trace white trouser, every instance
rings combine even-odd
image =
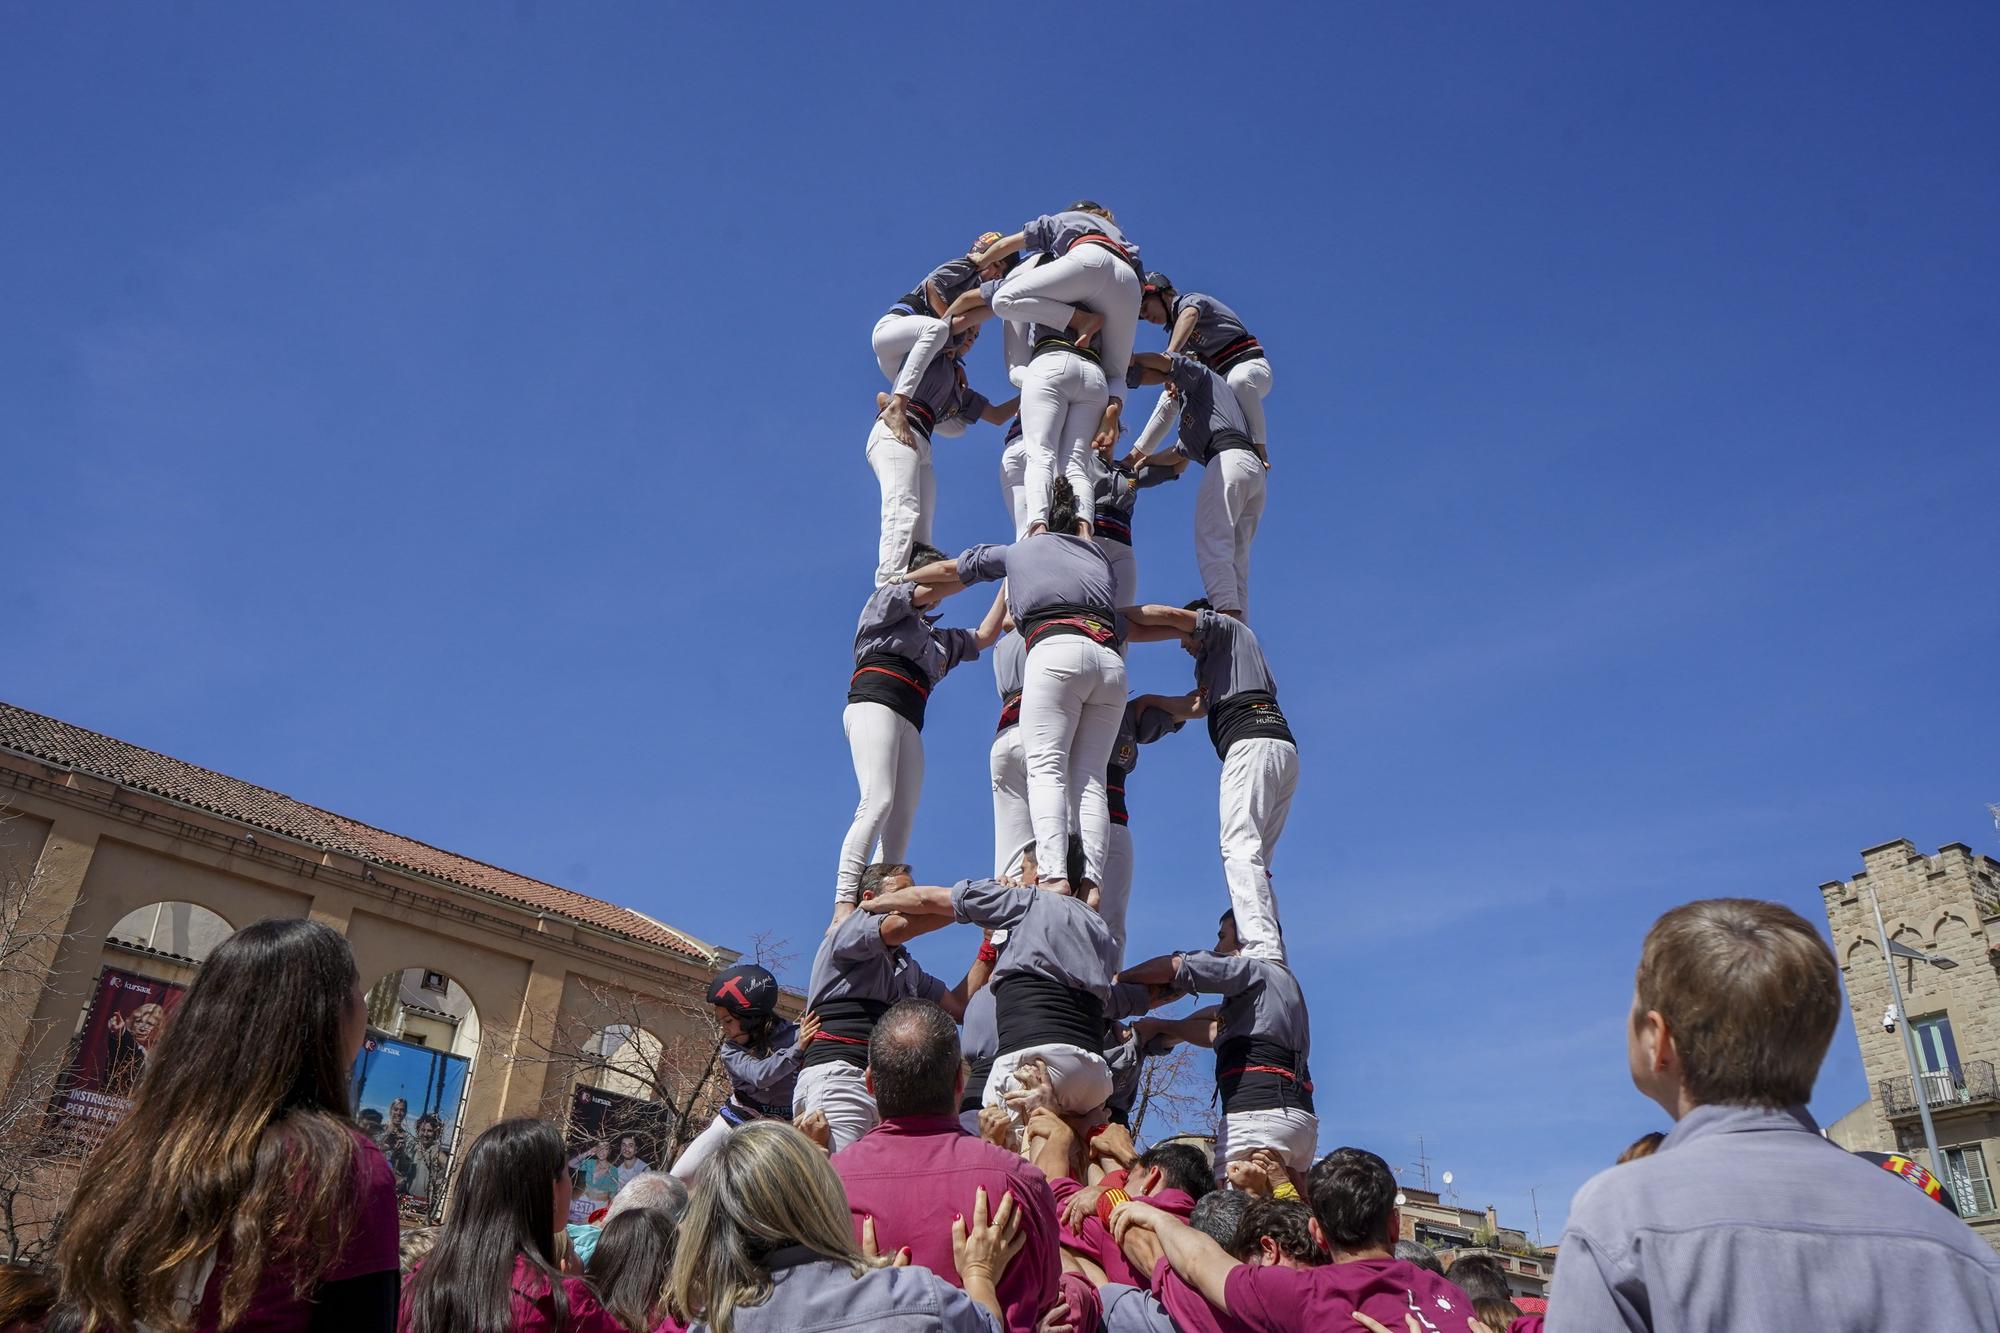
[[[830,1151],[838,1151],[859,1138],[880,1120],[874,1097],[867,1091],[864,1068],[841,1062],[831,1062],[803,1068],[798,1075],[793,1102],[794,1123],[808,1111],[819,1110],[825,1115],[831,1130]]]
[[[1000,464],[1000,475],[1003,497],[1011,519],[1016,541],[1024,536],[1028,524],[1026,504],[1025,479],[1028,453],[1025,436],[1017,438],[1003,449]]]
[[[1319,1126],[1316,1115],[1301,1109],[1288,1107],[1225,1113],[1218,1131],[1215,1158],[1218,1180],[1224,1179],[1223,1167],[1226,1162],[1247,1156],[1253,1149],[1268,1148],[1276,1151],[1288,1169],[1303,1172],[1310,1168],[1315,1157]]]
[[[916,446],[903,445],[879,419],[870,431],[865,456],[878,481],[881,495],[879,544],[875,584],[879,587],[905,571],[913,543],[929,544],[936,505],[936,485],[931,444],[921,431],[915,431]]]
[[[1014,1072],[1023,1064],[1038,1058],[1046,1062],[1053,1095],[1052,1108],[1065,1115],[1079,1116],[1104,1104],[1114,1090],[1110,1068],[1101,1054],[1065,1042],[1030,1046],[999,1056],[994,1063],[983,1093],[983,1105],[1005,1105],[1005,1095],[1022,1090]]]
[[[1028,524],[1046,520],[1050,488],[1057,471],[1066,476],[1077,496],[1079,517],[1088,522],[1094,514],[1094,481],[1090,443],[1100,425],[1107,400],[1106,375],[1094,361],[1071,352],[1052,351],[1036,357],[1024,372],[1019,408],[1026,448],[1023,503]]]
[[[1133,844],[1128,826],[1111,822],[1108,827],[1107,853],[1103,877],[1099,882],[1099,913],[1108,927],[1116,946],[1118,964],[1122,968],[1126,938],[1126,923],[1133,879]]]
[[[1076,633],[1044,632],[1030,648],[1026,659],[1020,724],[1027,777],[1027,793],[1041,879],[1067,879],[1067,841],[1071,830],[1083,836],[1087,879],[1101,883],[1106,852],[1105,819],[1094,832],[1085,826],[1080,809],[1086,798],[1102,811],[1106,770],[1126,702],[1125,662],[1115,650]]]
[[[1013,322],[1066,328],[1080,306],[1104,316],[1104,326],[1089,344],[1101,358],[1104,376],[1114,388],[1112,396],[1123,399],[1125,379],[1133,349],[1142,295],[1140,278],[1120,256],[1099,244],[1078,244],[1063,255],[1038,266],[1018,266],[994,293],[990,304],[995,316]]]
[[[843,721],[860,792],[856,814],[842,844],[836,884],[836,902],[859,902],[860,878],[879,842],[882,861],[905,862],[924,775],[924,756],[921,735],[910,722],[883,704],[859,701],[845,706]]]
[[[1281,963],[1286,960],[1269,868],[1294,796],[1298,778],[1298,754],[1292,741],[1269,738],[1252,738],[1235,741],[1224,760],[1220,782],[1220,847],[1225,877],[1244,955]]]
[[[914,315],[892,312],[881,316],[874,328],[871,342],[881,371],[892,383],[892,393],[911,397],[928,364],[949,342],[948,321],[928,315]]]
[[[1016,724],[997,733],[990,749],[989,762],[992,790],[995,843],[994,877],[1008,877],[1019,865],[1022,851],[1034,841],[1029,811],[1025,759],[1020,726]]]
[[[1263,401],[1270,391],[1272,372],[1268,360],[1260,357],[1236,364],[1225,377],[1236,399],[1248,426],[1250,437],[1262,446],[1267,440]]]
[[[677,1156],[669,1171],[670,1175],[691,1186],[701,1166],[723,1144],[733,1127],[719,1115]]]
[[[1229,449],[1209,458],[1195,504],[1195,554],[1206,597],[1218,612],[1240,611],[1247,620],[1251,546],[1266,502],[1266,469],[1251,450]]]
[[[1105,538],[1096,538],[1096,543],[1110,563],[1115,582],[1117,607],[1122,608],[1140,605],[1137,598],[1138,569],[1134,547],[1121,541]]]

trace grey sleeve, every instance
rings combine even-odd
[[[1258,979],[1256,966],[1252,960],[1242,955],[1222,955],[1209,951],[1196,951],[1183,954],[1173,980],[1177,988],[1187,991],[1228,996],[1239,994],[1253,986]]]
[[[1042,215],[1027,223],[1022,230],[1025,240],[1024,250],[1046,252],[1051,249],[1057,224],[1053,217],[1046,215]]]
[[[1128,390],[1135,390],[1141,388],[1143,384],[1142,375],[1143,369],[1136,360],[1128,366],[1125,379],[1125,385]]]
[[[1193,392],[1203,385],[1211,373],[1205,365],[1183,352],[1174,354],[1170,359],[1169,376],[1181,390],[1184,396]]]
[[[1110,1001],[1105,1008],[1106,1018],[1122,1019],[1146,1013],[1151,992],[1149,987],[1138,983],[1122,982],[1112,985]]]
[[[943,1333],[1005,1333],[999,1322],[991,1312],[964,1292],[941,1277],[933,1275],[932,1279],[939,1301],[938,1326]]]
[[[1629,1330],[1640,1333],[1651,1328],[1649,1303],[1642,1308],[1645,1292],[1643,1280],[1592,1243],[1585,1234],[1573,1227],[1566,1229],[1559,1244],[1562,1257],[1551,1288],[1545,1326],[1546,1333],[1598,1333],[1605,1330]]]
[[[967,390],[954,413],[946,422],[939,422],[939,433],[948,439],[962,434],[965,428],[979,423],[990,404],[990,400],[976,391]],[[947,423],[956,429],[946,429]]]
[[[1006,578],[1006,556],[1009,548],[1004,545],[986,544],[967,549],[956,559],[958,579],[967,585]]]
[[[1149,744],[1180,730],[1184,724],[1184,720],[1175,717],[1163,709],[1150,706],[1141,710],[1135,720],[1134,735],[1139,744]]]
[[[1213,610],[1205,609],[1196,612],[1197,621],[1195,633],[1207,650],[1213,651],[1233,642],[1233,629],[1240,623]]]
[[[978,924],[991,929],[1011,928],[1024,917],[1034,894],[1043,891],[1035,888],[1003,885],[991,879],[978,881],[962,881],[953,887],[951,897],[954,914],[959,922]]]
[[[1175,469],[1150,463],[1139,469],[1137,476],[1132,479],[1133,489],[1138,490],[1150,488],[1164,483],[1178,481],[1180,474]]]
[[[721,1059],[733,1084],[753,1089],[766,1089],[796,1071],[801,1057],[794,1044],[788,1043],[773,1050],[767,1055],[759,1056],[733,1042],[723,1041],[721,1049]]]
[[[967,661],[976,660],[980,654],[976,631],[958,628],[935,631],[945,653],[945,670],[948,671]]]

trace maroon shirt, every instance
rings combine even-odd
[[[359,1131],[352,1131],[354,1139],[351,1225],[345,1243],[320,1274],[319,1282],[330,1283],[399,1269],[399,1243],[394,1174],[377,1146]],[[303,1299],[294,1294],[295,1265],[281,1256],[267,1260],[246,1311],[231,1333],[301,1333],[309,1327],[312,1312],[311,1291]],[[195,1333],[214,1333],[219,1328],[221,1293],[229,1271],[228,1244],[225,1240],[196,1312]]]
[[[1152,1290],[1176,1328],[1183,1333],[1246,1333],[1248,1326],[1231,1314],[1217,1309],[1196,1289],[1185,1281],[1162,1255],[1152,1271]]]
[[[1022,1158],[964,1132],[955,1116],[909,1116],[885,1120],[829,1159],[845,1185],[857,1241],[864,1217],[873,1216],[878,1244],[885,1255],[905,1246],[912,1250],[912,1262],[961,1287],[952,1250],[953,1220],[972,1215],[978,1187],[985,1186],[991,1207],[997,1208],[1003,1193],[1013,1192],[1026,1244],[1002,1274],[996,1287],[1009,1333],[1032,1333],[1040,1317],[1056,1298],[1060,1269],[1055,1198],[1043,1173]]]
[[[1065,1228],[1062,1234],[1062,1244],[1093,1260],[1105,1272],[1107,1282],[1133,1286],[1150,1291],[1149,1274],[1136,1273],[1103,1223],[1094,1215],[1086,1219],[1074,1234]],[[1154,1195],[1135,1198],[1185,1221],[1190,1217],[1196,1201],[1183,1191],[1169,1187]],[[1052,1182],[1059,1206],[1083,1188],[1078,1182],[1066,1179]]]
[[[568,1321],[559,1324],[556,1319],[551,1284],[541,1272],[529,1267],[525,1259],[516,1258],[510,1305],[517,1333],[626,1333],[621,1324],[602,1308],[589,1285],[582,1279],[564,1276],[561,1281],[569,1312]]]
[[[1229,1312],[1254,1333],[1290,1333],[1302,1329],[1354,1327],[1351,1316],[1358,1310],[1390,1327],[1402,1327],[1408,1313],[1418,1314],[1420,1326],[1460,1333],[1473,1313],[1472,1301],[1459,1287],[1404,1260],[1381,1258],[1328,1264],[1304,1270],[1239,1264],[1226,1278],[1224,1293]]]

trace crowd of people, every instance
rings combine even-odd
[[[1249,614],[1249,552],[1264,503],[1269,360],[1230,307],[1147,270],[1108,210],[1085,200],[938,265],[876,323],[872,345],[887,381],[866,451],[883,490],[875,582],[857,629],[845,722],[861,796],[836,866],[834,905],[795,1021],[768,970],[736,965],[710,984],[729,1096],[663,1173],[620,1144],[572,1159],[556,1126],[530,1118],[493,1124],[459,1155],[443,1226],[399,1231],[392,1163],[350,1114],[348,1074],[366,1031],[363,992],[344,939],[310,920],[259,921],[218,946],[179,1005],[123,1119],[82,1168],[51,1275],[8,1274],[0,1330],[358,1330],[362,1333],[800,1333],[873,1325],[882,1330],[1481,1333],[1625,1329],[2000,1329],[2000,1262],[1918,1164],[1843,1153],[1803,1109],[1842,1011],[1837,964],[1813,927],[1779,904],[1715,898],[1668,911],[1644,938],[1627,1030],[1631,1078],[1673,1123],[1583,1187],[1565,1227],[1545,1317],[1517,1305],[1504,1266],[1478,1253],[1449,1264],[1400,1230],[1396,1179],[1382,1156],[1359,1146],[1321,1150],[1306,999],[1291,966],[1269,869],[1298,781],[1297,747]],[[1130,962],[1124,956],[1134,874],[1126,786],[1140,748],[1203,718],[1218,755],[1220,880],[1212,944]],[[924,770],[924,702],[950,669],[992,649],[1002,706],[989,758],[995,829],[990,875],[919,885],[906,859]],[[1012,540],[947,556],[932,546],[930,435],[1012,419],[1000,469]],[[1140,601],[1131,527],[1137,491],[1201,464],[1194,531],[1205,596],[1182,606]],[[1181,1043],[1213,1048],[1219,1119],[1214,1141],[1136,1141],[1128,1122],[1144,1059]],[[1127,646],[1171,639],[1194,658],[1191,690],[1127,697]],[[1002,320],[1013,400],[996,405],[968,387],[964,361],[985,319]],[[928,974],[905,946],[956,924],[980,930],[958,980]],[[936,606],[980,581],[1002,585],[977,629],[938,627]],[[1127,389],[1166,385],[1133,449],[1116,458]],[[594,1222],[569,1223],[576,1171],[610,1203]],[[1134,351],[1141,321],[1169,329],[1164,352]],[[1196,994],[1215,1002],[1175,1018],[1158,1011]],[[291,1043],[244,1044],[243,1031],[298,1034]]]

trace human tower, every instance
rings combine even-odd
[[[1269,868],[1297,783],[1297,749],[1249,615],[1250,550],[1264,506],[1269,459],[1264,408],[1272,373],[1262,345],[1225,303],[1142,268],[1139,248],[1102,204],[1082,200],[940,263],[875,322],[871,345],[886,382],[865,452],[882,491],[874,587],[859,616],[844,724],[861,796],[836,864],[832,920],[814,958],[803,1027],[778,1018],[776,980],[753,964],[725,970],[708,991],[722,1027],[731,1098],[672,1168],[689,1180],[733,1127],[753,1118],[813,1118],[837,1152],[878,1121],[864,1074],[869,1033],[890,1004],[911,996],[934,1000],[963,1024],[962,1047],[972,1066],[961,1111],[968,1130],[1013,1137],[1040,1105],[1084,1125],[1124,1118],[1143,1057],[1183,1040],[1214,1047],[1222,1123],[1215,1169],[1262,1152],[1296,1175],[1311,1165],[1316,1141],[1306,1006],[1288,964]],[[1203,719],[1220,761],[1218,842],[1228,897],[1213,945],[1125,965],[1124,949],[1134,873],[1126,788],[1141,747]],[[990,755],[995,847],[991,877],[919,887],[906,860],[924,774],[923,728],[928,697],[954,668],[991,650],[1001,707]],[[999,477],[1012,540],[948,555],[930,544],[936,494],[931,442],[982,422],[1007,426]],[[1195,551],[1205,596],[1183,605],[1141,603],[1133,521],[1139,491],[1176,478],[1192,463],[1204,473],[1195,500]],[[1192,689],[1128,697],[1126,653],[1132,643],[1177,640],[1195,663]],[[978,955],[956,986],[925,973],[903,946],[957,921],[986,928]],[[997,402],[970,387],[965,360],[989,319],[1000,320],[1013,397]],[[976,583],[1000,585],[977,628],[940,628],[936,607]],[[1130,451],[1118,457],[1129,390],[1165,386]],[[1144,1017],[1146,1011],[1196,992],[1221,1002],[1180,1021]],[[1164,351],[1135,351],[1141,321],[1167,329]]]

